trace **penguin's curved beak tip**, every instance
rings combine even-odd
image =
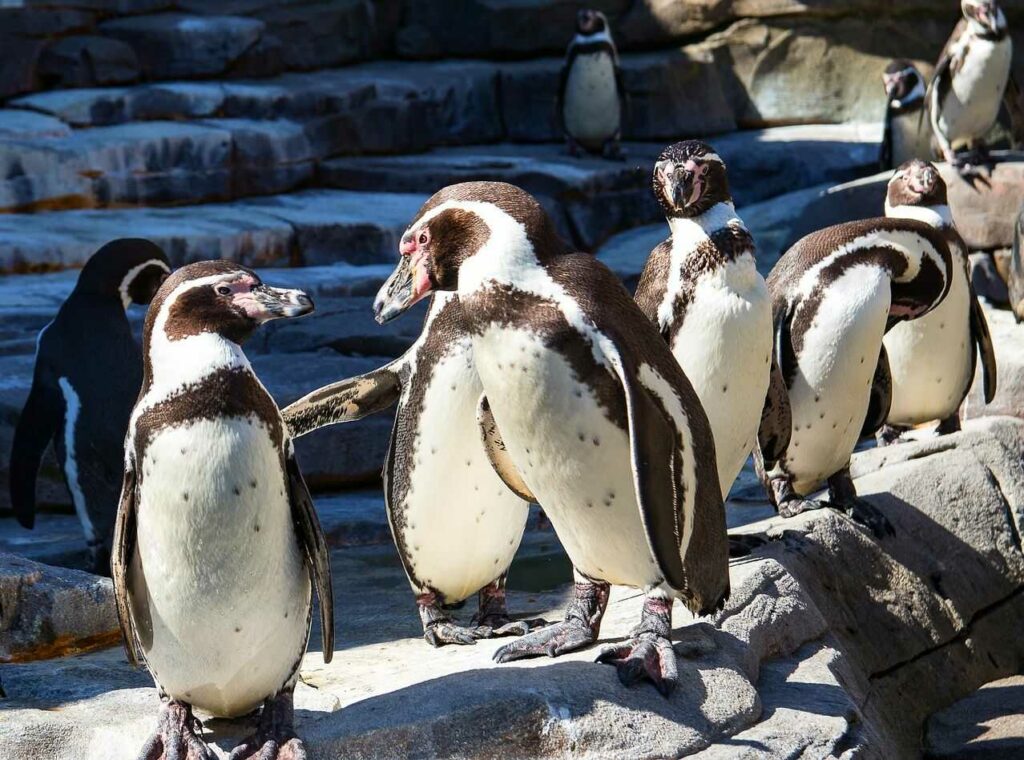
[[[421,256],[411,255],[402,255],[397,267],[381,287],[374,300],[373,309],[375,320],[380,324],[384,324],[398,317],[431,292],[429,277],[425,274]]]
[[[313,301],[309,295],[302,290],[276,288],[264,285],[260,285],[252,289],[252,295],[255,300],[255,307],[250,315],[262,322],[268,321],[279,318],[290,318],[303,316],[313,312],[315,308]]]

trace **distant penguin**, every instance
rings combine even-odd
[[[597,10],[583,9],[578,12],[576,34],[568,47],[561,73],[557,107],[570,154],[579,155],[581,151],[599,154],[607,158],[622,159],[620,144],[625,93],[617,51],[605,15]]]
[[[45,448],[52,440],[78,518],[84,530],[93,572],[109,575],[109,557],[124,457],[124,440],[131,411],[142,382],[142,356],[124,311],[132,304],[148,304],[171,269],[164,251],[147,239],[122,239],[106,244],[87,261],[80,274],[75,287],[54,318],[39,334],[32,386],[16,428],[10,463],[10,495],[16,519],[26,528],[34,527],[36,479]]]
[[[1024,207],[1022,207],[1016,219],[1014,227],[1014,236],[1008,274],[1008,290],[1010,305],[1018,324],[1024,321]]]
[[[477,415],[492,464],[513,491],[536,499],[551,521],[577,573],[574,594],[563,621],[517,639],[495,652],[498,662],[560,654],[586,647],[597,639],[611,583],[642,589],[646,596],[640,623],[628,638],[604,648],[598,660],[616,665],[622,683],[632,684],[646,678],[665,694],[677,684],[677,664],[671,641],[673,598],[681,598],[695,615],[720,609],[729,593],[728,542],[711,430],[699,400],[667,345],[613,273],[591,255],[566,252],[551,220],[533,197],[514,186],[496,182],[472,182],[445,187],[431,199],[403,237],[402,285],[393,287],[374,304],[380,318],[393,318],[433,291],[457,291],[482,388]]]
[[[250,269],[225,261],[205,261],[182,267],[162,285],[144,322],[144,387],[131,416],[112,561],[115,598],[129,660],[145,660],[163,701],[157,730],[142,749],[141,757],[212,760],[191,710],[197,707],[217,717],[238,717],[263,706],[256,733],[236,748],[230,757],[287,760],[306,757],[292,726],[293,692],[310,631],[313,589],[319,598],[324,662],[330,662],[333,651],[333,603],[328,549],[278,407],[253,371],[240,345],[262,324],[272,319],[300,316],[314,310],[311,300],[301,291],[270,288]]]
[[[880,536],[892,530],[886,518],[868,502],[858,498],[848,469],[857,439],[874,434],[887,418],[891,399],[891,382],[883,342],[885,332],[903,320],[919,318],[939,305],[950,289],[952,261],[944,233],[918,220],[878,218],[835,225],[804,237],[783,255],[766,280],[772,297],[776,339],[775,354],[787,386],[792,416],[792,432],[788,446],[776,461],[760,453],[758,469],[781,516],[788,517],[827,505],[845,512]],[[807,499],[808,495],[827,481],[830,502]]]
[[[475,643],[478,638],[523,634],[545,621],[511,621],[505,603],[505,578],[524,531],[530,504],[505,486],[488,461],[477,420],[477,407],[482,390],[473,359],[472,342],[463,325],[457,294],[440,291],[435,295],[420,337],[403,356],[378,370],[323,387],[285,408],[283,415],[293,435],[298,437],[323,426],[355,420],[399,404],[384,470],[385,502],[393,537],[414,592],[426,641],[434,646]],[[471,626],[457,625],[443,606],[459,602],[478,592],[478,611]],[[377,300],[409,283],[402,267],[383,286]],[[405,237],[400,248],[405,252],[414,243]]]
[[[929,159],[932,154],[930,130],[924,117],[926,86],[924,78],[911,61],[904,59],[898,59],[889,63],[882,76],[887,102],[884,123],[883,141],[880,156],[881,169],[892,169],[914,158]]]
[[[672,235],[653,250],[643,271],[635,296],[637,303],[664,336],[701,401],[714,433],[719,481],[725,498],[753,448],[772,379],[773,404],[782,411],[788,404],[784,382],[772,360],[773,333],[771,303],[765,281],[756,269],[754,240],[734,209],[724,162],[709,144],[693,140],[673,144],[661,153],[652,173],[654,193],[665,212]],[[771,417],[778,422],[764,446],[773,448],[772,459],[784,448],[790,432],[785,413]]]
[[[922,423],[939,420],[938,433],[943,434],[960,430],[960,407],[974,380],[977,355],[981,354],[986,403],[990,403],[996,391],[996,359],[984,312],[969,282],[967,247],[954,227],[947,200],[945,184],[936,168],[930,163],[916,159],[901,165],[888,184],[885,208],[887,217],[919,220],[945,233],[952,260],[949,293],[942,303],[924,317],[894,326],[884,338],[892,380],[892,399],[886,425],[878,435],[881,445],[895,441],[903,431]]]
[[[1010,81],[1013,45],[1004,13],[995,0],[961,0],[962,17],[943,49],[927,92],[927,104],[931,129],[945,160],[966,169],[988,160],[984,137],[995,124],[1007,91],[1016,92],[1016,86],[1007,88]],[[955,150],[963,146],[971,147],[974,157],[958,154]],[[1011,115],[1019,109],[1019,104],[1010,103]]]

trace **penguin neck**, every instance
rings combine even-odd
[[[674,248],[678,246],[687,249],[692,249],[699,242],[726,227],[735,220],[739,221],[732,201],[723,201],[716,204],[700,215],[693,217],[671,217],[667,219],[671,233]]]
[[[598,32],[590,34],[577,33],[574,37],[572,42],[572,46],[578,48],[595,48],[607,46],[614,48],[614,43],[607,28]]]
[[[158,389],[157,396],[163,397],[183,388],[197,384],[206,377],[220,371],[239,369],[248,371],[251,367],[240,345],[216,333],[205,332],[178,339],[172,339],[162,330],[154,330],[147,344],[147,363],[144,387],[148,389]]]
[[[885,216],[892,218],[900,218],[920,221],[936,229],[948,229],[954,227],[949,205],[919,206],[902,205],[892,206],[886,199],[885,208]]]

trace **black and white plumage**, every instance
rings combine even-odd
[[[561,71],[557,105],[557,111],[570,153],[577,156],[581,150],[603,155],[607,158],[621,158],[620,143],[623,119],[625,92],[616,46],[612,38],[607,18],[600,11],[583,9],[578,12],[576,34],[569,45]]]
[[[327,425],[357,420],[397,405],[396,419],[384,468],[385,502],[392,534],[417,601],[426,640],[433,645],[475,643],[476,638],[525,633],[539,621],[511,621],[505,606],[505,575],[523,536],[530,504],[508,489],[489,463],[476,418],[482,389],[474,364],[472,340],[463,326],[457,294],[443,291],[434,296],[421,336],[403,356],[375,371],[323,387],[287,407],[282,414],[296,437]],[[479,608],[471,626],[458,626],[442,607],[457,603],[478,592]],[[405,273],[400,269],[382,287],[379,301],[400,286]]]
[[[10,493],[15,516],[26,529],[34,526],[36,506],[35,495],[37,475],[46,446],[53,444],[87,542],[93,571],[108,576],[111,544],[124,456],[124,439],[131,411],[142,381],[142,356],[124,311],[132,304],[148,304],[171,269],[163,251],[152,242],[140,239],[120,239],[103,246],[85,264],[74,289],[54,318],[39,334],[32,386],[16,429],[10,460]]]
[[[880,155],[880,168],[892,169],[914,158],[928,159],[932,156],[931,135],[925,115],[926,82],[922,74],[910,60],[898,59],[890,62],[884,71],[882,77],[887,100],[884,122],[883,138]]]
[[[996,123],[1002,105],[1007,95],[1016,96],[1017,88],[1011,84],[1011,69],[1013,45],[1004,13],[995,0],[962,0],[962,18],[944,47],[928,89],[927,100],[929,122],[943,158],[951,163],[967,165],[955,150],[965,145],[984,155],[984,137]],[[1015,121],[1019,123],[1020,105],[1015,96],[1007,104]],[[1021,123],[1013,125],[1019,139]]]
[[[284,424],[272,398],[256,377],[240,346],[259,325],[273,318],[300,316],[313,310],[312,302],[300,291],[269,288],[250,270],[230,262],[208,261],[182,267],[164,283],[152,304],[145,323],[143,389],[131,416],[112,561],[115,595],[129,659],[145,661],[165,702],[158,729],[143,750],[142,757],[172,759],[181,745],[195,748],[195,757],[207,757],[189,719],[193,705],[216,716],[235,717],[264,705],[259,731],[236,750],[232,757],[301,758],[305,754],[291,727],[292,692],[310,629],[313,589],[319,598],[324,660],[329,663],[333,650],[333,607],[328,550]]]
[[[483,390],[479,416],[492,463],[512,490],[534,496],[548,515],[577,572],[576,594],[564,621],[511,642],[495,654],[499,661],[567,652],[595,641],[611,583],[646,590],[645,615],[633,638],[605,650],[599,659],[617,664],[621,679],[630,683],[647,676],[666,692],[675,686],[676,663],[669,639],[672,597],[679,597],[697,614],[720,608],[728,593],[728,543],[711,431],[699,400],[662,338],[612,273],[590,255],[566,253],[551,221],[531,195],[505,183],[479,182],[450,186],[437,193],[403,240],[412,240],[401,266],[407,283],[376,304],[380,315],[393,318],[433,290],[457,290]]]
[[[638,305],[661,332],[700,399],[714,433],[719,481],[725,497],[755,444],[771,379],[781,411],[787,403],[784,385],[772,358],[773,333],[771,303],[765,281],[756,269],[754,240],[734,209],[724,162],[710,145],[692,139],[672,145],[661,153],[653,171],[653,189],[667,216],[671,236],[653,250],[646,263],[635,296]],[[790,429],[783,413],[771,419],[783,421],[773,439],[782,447]]]
[[[978,354],[982,359],[986,404],[993,399],[996,388],[996,359],[984,312],[969,281],[967,246],[955,229],[947,200],[945,184],[936,168],[927,161],[914,160],[901,165],[888,184],[885,208],[887,217],[920,220],[945,234],[952,259],[949,293],[941,304],[921,318],[896,325],[885,336],[884,343],[892,379],[892,398],[886,427],[878,437],[881,443],[893,442],[905,429],[938,419],[940,433],[952,432],[960,428],[959,409],[973,382]]]
[[[779,513],[786,517],[827,505],[806,497],[827,481],[831,505],[868,524],[879,535],[890,530],[888,523],[868,502],[858,499],[847,467],[859,437],[873,434],[886,420],[891,399],[888,366],[882,340],[886,331],[902,321],[919,318],[939,305],[949,292],[952,262],[944,233],[918,220],[878,218],[836,225],[804,237],[784,254],[766,280],[772,297],[777,359],[788,390],[792,417],[792,437],[780,457],[774,461],[760,453],[760,470]]]

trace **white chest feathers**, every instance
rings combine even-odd
[[[961,64],[952,79],[950,91],[943,102],[937,123],[940,131],[953,146],[959,143],[983,137],[994,124],[998,116],[1009,75],[1012,58],[1012,40],[1008,35],[1001,40],[993,41],[972,36],[966,44]]]
[[[615,69],[615,62],[610,52],[603,50],[598,52],[579,54],[573,60],[567,77],[562,114],[566,131],[578,142],[592,150],[600,149],[606,141],[616,136],[621,127],[621,116]]]
[[[280,451],[262,423],[254,417],[204,419],[156,432],[136,466],[140,474],[136,551],[129,570],[129,587],[146,659],[157,683],[169,694],[219,716],[242,715],[276,692],[293,676],[305,647],[311,596],[310,579],[294,533]]]

